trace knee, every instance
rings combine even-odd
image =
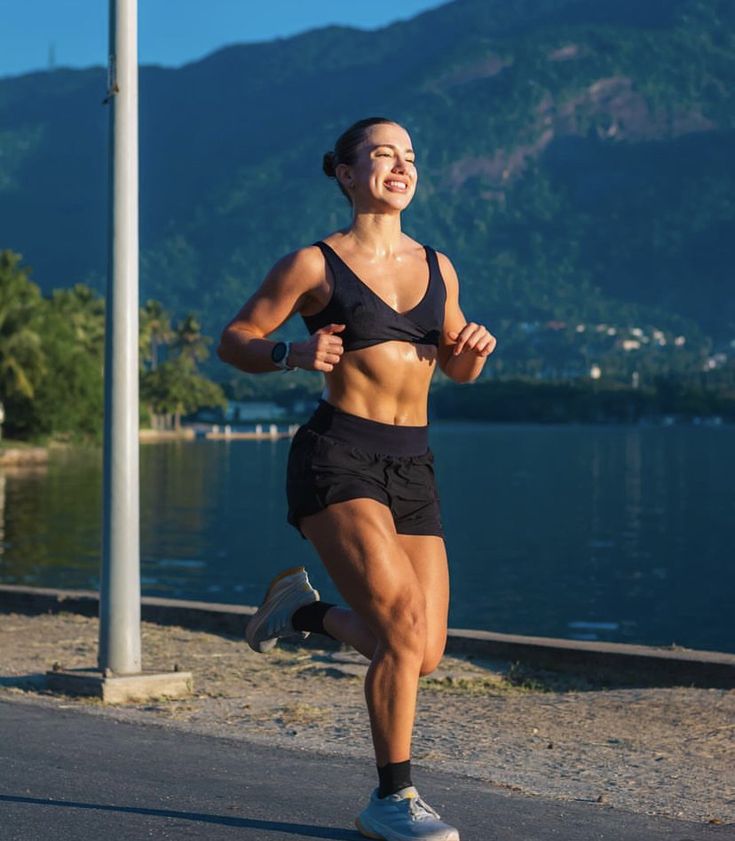
[[[435,671],[443,658],[445,646],[445,641],[441,645],[429,647],[425,650],[424,657],[420,669],[420,676],[425,676],[430,674]]]
[[[421,593],[409,596],[403,596],[393,601],[385,610],[381,636],[383,644],[400,655],[421,659],[425,655],[427,637],[425,604]]]

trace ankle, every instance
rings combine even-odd
[[[411,760],[410,759],[396,763],[388,763],[382,766],[377,766],[379,781],[379,786],[378,797],[381,799],[391,795],[408,786],[412,786],[411,775]]]
[[[305,631],[319,633],[334,639],[330,633],[324,627],[324,618],[327,613],[335,605],[320,601],[316,601],[298,608],[294,613],[291,620],[294,630],[299,631]]]

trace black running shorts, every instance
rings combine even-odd
[[[406,426],[381,423],[340,410],[321,399],[317,408],[307,423],[300,427],[292,440],[288,458],[287,477],[288,521],[305,538],[299,526],[300,518],[322,510],[331,504],[357,498],[372,498],[389,507],[398,533],[444,536],[440,515],[439,499],[435,483],[434,457],[428,445],[428,426]]]

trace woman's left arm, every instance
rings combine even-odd
[[[450,260],[444,254],[437,252],[440,269],[444,279],[447,294],[445,308],[444,326],[438,353],[438,361],[440,369],[451,379],[460,383],[472,382],[479,376],[489,355],[496,347],[496,339],[485,326],[474,322],[467,322],[459,305],[459,282],[457,274]]]

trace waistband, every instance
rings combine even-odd
[[[429,448],[428,425],[418,426],[407,426],[383,423],[346,412],[320,398],[316,409],[305,425],[312,430],[320,434],[325,434],[338,440],[358,446],[363,450],[397,456],[416,456],[425,454]]]

